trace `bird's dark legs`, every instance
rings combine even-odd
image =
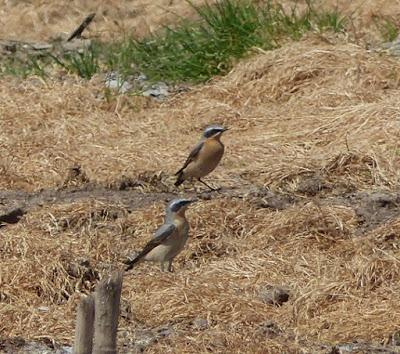
[[[212,191],[217,191],[218,193],[219,189],[212,188],[212,187],[202,180],[200,179],[202,178],[198,178],[198,181],[205,185],[207,187]]]
[[[169,272],[173,272],[172,264],[173,260],[174,259],[172,259],[168,261],[167,271]],[[162,272],[165,272],[165,263],[163,262],[160,263],[160,268]]]

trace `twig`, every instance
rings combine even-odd
[[[67,40],[67,42],[68,42],[77,37],[80,37],[82,33],[89,24],[91,23],[94,18],[96,14],[94,13],[92,13],[87,16],[76,30],[71,34]]]
[[[346,132],[345,139],[346,146],[348,153],[350,153],[350,149],[348,143],[348,132]]]

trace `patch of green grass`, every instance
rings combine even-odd
[[[128,38],[122,41],[109,44],[102,44],[103,48],[105,66],[112,71],[116,71],[123,77],[138,73],[137,65],[136,65],[132,56],[134,39]]]
[[[94,44],[81,53],[66,54],[58,57],[50,54],[53,63],[88,80],[99,71],[116,71],[123,77],[142,72],[152,81],[162,80],[168,82],[203,82],[216,75],[226,74],[232,67],[234,61],[243,57],[254,47],[270,50],[279,47],[281,43],[289,38],[297,40],[310,30],[339,32],[344,29],[346,19],[337,11],[324,12],[316,10],[309,0],[307,10],[300,12],[295,5],[289,12],[271,0],[259,5],[250,0],[221,0],[212,6],[206,2],[203,6],[197,6],[187,0],[197,13],[199,20],[195,21],[182,20],[176,27],[168,27],[144,39],[127,38],[118,43],[104,44]],[[39,71],[40,65],[33,70]],[[29,75],[28,70],[22,74]]]
[[[172,82],[183,81],[190,81],[201,82],[217,74],[224,73],[229,69],[231,58],[241,58],[252,46],[264,46],[263,39],[258,31],[262,26],[262,18],[257,12],[257,8],[249,3],[240,3],[236,1],[223,1],[213,6],[207,4],[201,7],[197,7],[191,3],[201,18],[200,22],[183,21],[176,27],[166,27],[163,31],[142,40],[135,40],[131,38],[120,44],[120,48],[109,52],[113,53],[108,59],[109,66],[123,75],[135,70],[143,72],[153,80],[163,80]]]
[[[198,23],[184,22],[175,28],[168,27],[162,32],[140,41],[131,40],[124,55],[132,62],[136,63],[139,69],[152,79],[176,82],[181,81],[202,82],[215,75],[225,74],[231,69],[233,60],[241,58],[247,54],[250,48],[259,47],[268,50],[278,47],[281,40],[288,37],[297,40],[301,38],[304,33],[313,29],[339,31],[343,30],[345,23],[345,19],[338,11],[320,13],[313,8],[310,3],[307,10],[300,14],[295,6],[287,13],[282,6],[269,2],[260,7],[251,1],[243,0],[223,0],[214,5],[207,4],[201,7],[191,4],[201,19]]]
[[[386,42],[390,42],[395,40],[399,35],[399,29],[394,20],[390,18],[375,18],[374,21],[381,35],[382,39]]]
[[[336,33],[342,32],[344,30],[347,23],[347,19],[345,16],[341,15],[339,11],[336,9],[337,10],[329,11],[320,14],[316,14],[316,19],[317,25],[320,30],[331,30]]]
[[[98,48],[94,44],[80,52],[65,53],[62,57],[57,57],[51,54],[48,55],[55,61],[56,65],[57,64],[65,69],[69,72],[74,73],[81,77],[85,79],[89,79],[95,74],[100,71],[99,56],[99,52]]]
[[[42,60],[42,59],[35,56],[28,56],[24,59],[13,56],[8,57],[10,58],[5,59],[0,68],[0,73],[3,75],[8,75],[15,76],[23,78],[27,78],[29,76],[38,76],[44,79],[47,75],[45,70],[46,64]]]

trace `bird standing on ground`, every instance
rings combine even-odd
[[[188,206],[196,200],[184,199],[173,199],[168,205],[166,209],[166,214],[164,223],[155,233],[153,238],[134,259],[127,262],[126,271],[132,269],[135,264],[143,260],[147,261],[160,262],[161,267],[161,271],[164,271],[164,266],[167,261],[168,265],[168,271],[172,272],[172,263],[174,258],[181,252],[185,245],[188,238],[189,230],[189,225],[185,216],[185,212]]]
[[[220,139],[223,133],[229,129],[217,125],[213,125],[206,128],[203,133],[201,140],[194,148],[189,155],[184,165],[180,170],[176,172],[177,178],[175,186],[181,185],[185,180],[195,178],[212,190],[216,190],[200,179],[213,171],[219,163],[224,153],[224,146]]]

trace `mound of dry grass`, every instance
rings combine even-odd
[[[169,175],[179,167],[204,126],[212,122],[222,123],[234,128],[225,139],[229,147],[229,153],[214,176],[228,185],[239,184],[242,178],[260,184],[294,189],[299,175],[317,173],[348,186],[394,186],[398,183],[397,115],[399,79],[398,74],[399,63],[394,59],[370,53],[359,47],[348,44],[328,45],[315,37],[298,43],[292,43],[276,51],[258,54],[238,65],[228,76],[161,104],[150,102],[143,98],[120,97],[110,104],[101,99],[101,89],[93,82],[74,81],[41,83],[33,79],[26,82],[2,82],[1,93],[5,99],[2,103],[2,149],[7,152],[0,161],[4,177],[0,183],[5,188],[23,188],[28,190],[61,185],[65,177],[65,171],[74,164],[80,164],[91,181],[110,183],[122,175],[137,176],[145,171],[163,171]]]
[[[177,259],[175,274],[161,274],[156,266],[142,265],[125,276],[122,299],[134,315],[120,319],[120,343],[129,346],[137,328],[170,325],[174,332],[150,347],[149,352],[301,352],[325,352],[324,345],[361,340],[384,343],[400,326],[398,267],[400,259],[398,236],[400,224],[398,216],[373,228],[365,228],[356,207],[342,201],[352,193],[380,188],[395,192],[399,181],[398,122],[400,63],[395,59],[367,51],[342,39],[311,36],[297,43],[290,43],[272,52],[259,52],[237,65],[229,75],[181,94],[164,103],[157,103],[143,98],[122,96],[106,101],[97,81],[83,82],[70,77],[45,83],[38,80],[0,82],[1,103],[0,142],[3,153],[0,158],[1,188],[34,191],[62,186],[68,168],[78,163],[91,182],[105,185],[113,183],[124,175],[144,180],[144,189],[162,190],[171,186],[173,173],[181,164],[203,128],[212,122],[225,124],[233,129],[224,137],[228,150],[222,163],[209,179],[218,185],[266,188],[293,196],[295,201],[280,211],[257,206],[251,193],[235,198],[223,195],[197,203],[188,213],[192,229],[189,245]],[[1,229],[0,332],[2,336],[22,336],[33,339],[50,338],[60,342],[71,342],[76,305],[82,293],[90,292],[99,278],[118,267],[130,252],[141,247],[162,220],[164,201],[129,212],[125,206],[84,199],[72,204],[45,205],[29,212],[21,222]],[[268,285],[288,287],[290,296],[288,302],[279,307],[264,303],[259,291]],[[316,178],[322,186],[309,193],[302,187],[309,178]],[[193,323],[198,318],[207,319],[208,327],[198,329]]]

